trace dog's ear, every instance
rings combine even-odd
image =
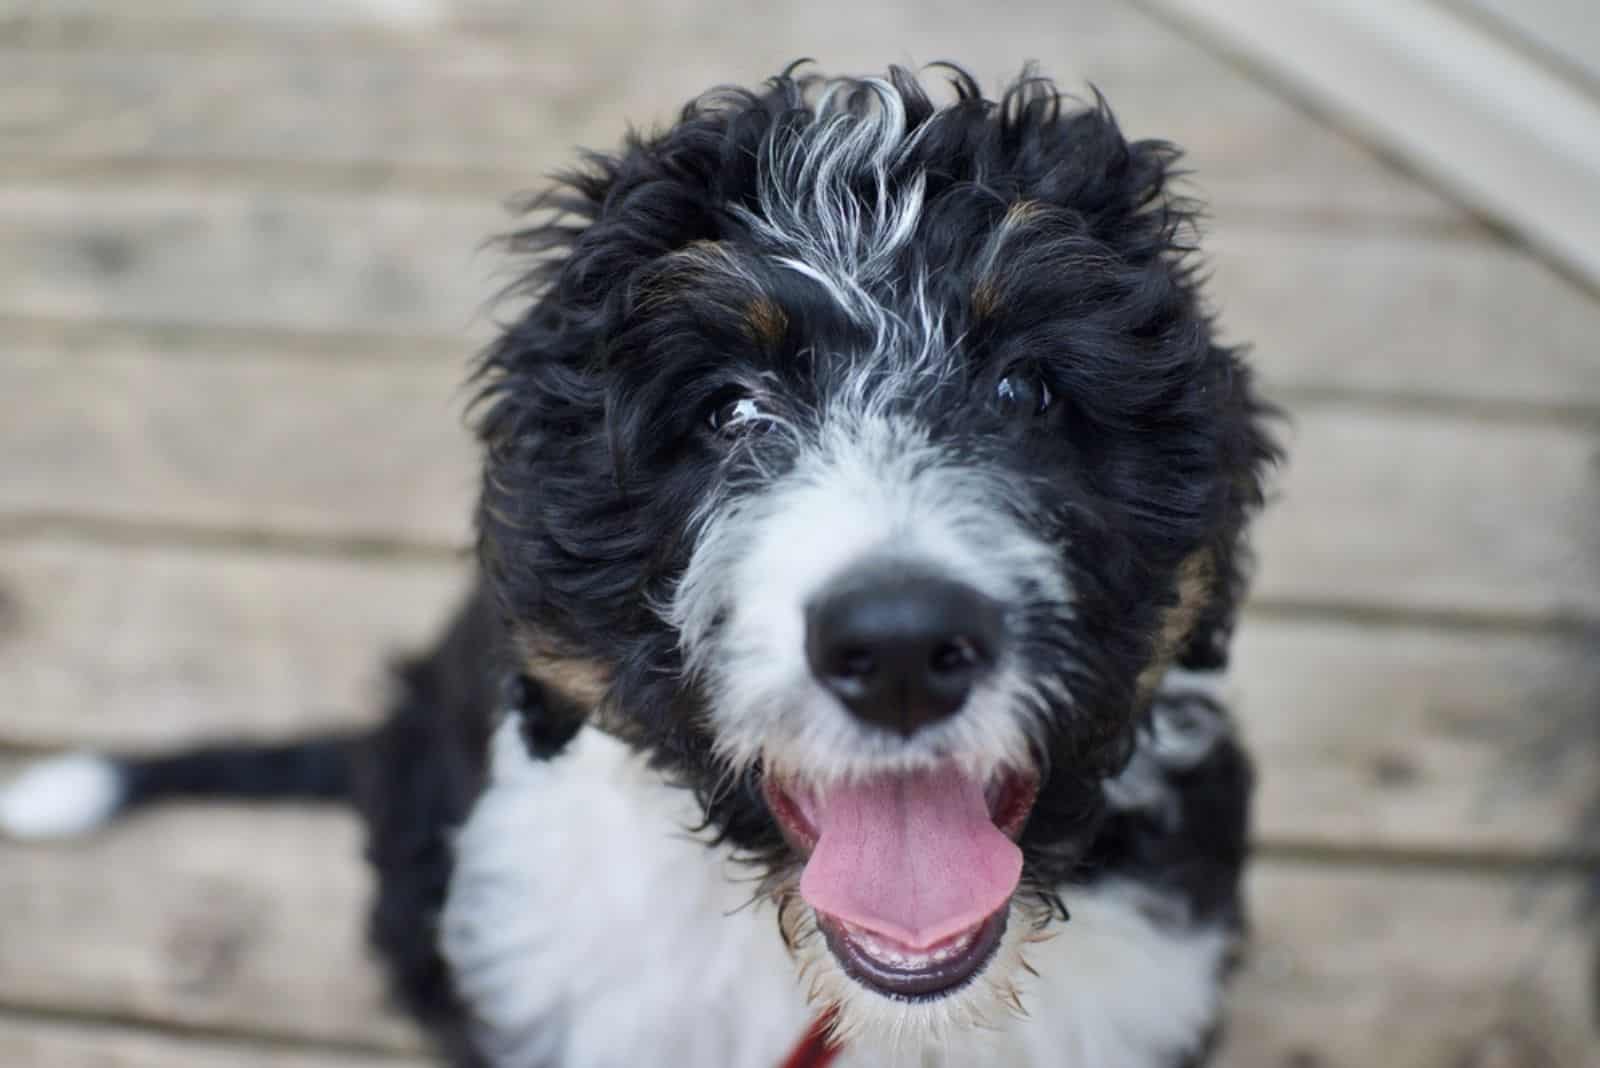
[[[1232,634],[1238,613],[1247,592],[1253,558],[1249,550],[1248,527],[1265,500],[1265,479],[1283,455],[1270,430],[1270,424],[1281,418],[1281,413],[1257,395],[1249,368],[1242,363],[1239,352],[1213,346],[1219,365],[1226,368],[1227,398],[1219,415],[1224,431],[1219,442],[1225,482],[1221,488],[1223,519],[1212,545],[1186,562],[1186,570],[1180,569],[1178,595],[1180,607],[1188,596],[1195,598],[1184,639],[1178,644],[1174,663],[1192,671],[1220,671],[1227,667]]]
[[[1187,632],[1179,645],[1174,662],[1177,666],[1190,671],[1208,672],[1221,671],[1227,667],[1232,634],[1247,580],[1239,557],[1249,557],[1242,545],[1234,544],[1222,552],[1211,550],[1207,554],[1208,567],[1191,577],[1179,576],[1179,604],[1183,604],[1186,596],[1194,596],[1197,607],[1190,613]],[[1193,590],[1185,590],[1186,582],[1193,585]]]

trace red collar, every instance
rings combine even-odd
[[[835,1013],[831,1008],[816,1018],[807,1032],[781,1064],[780,1068],[826,1068],[833,1063],[843,1048],[830,1036]]]

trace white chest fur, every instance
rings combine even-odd
[[[546,763],[530,760],[510,723],[496,735],[490,784],[457,840],[457,862],[444,917],[442,946],[496,1068],[633,1068],[645,1064],[771,1068],[781,1063],[811,1016],[769,905],[751,905],[749,875],[688,833],[699,813],[688,792],[668,787],[619,741],[585,728],[562,755]],[[1138,906],[1138,888],[1102,886],[1065,896],[1074,919],[1053,939],[1028,952],[1039,977],[1022,985],[1028,1016],[997,1030],[967,1032],[940,1049],[848,1050],[842,1066],[1028,1065],[1086,1068],[1166,1068],[1209,1025],[1217,1010],[1217,966],[1226,947],[1226,935],[1212,930],[1179,935],[1155,927]]]

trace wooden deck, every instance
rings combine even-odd
[[[1596,784],[1595,713],[1600,703],[1600,304],[1502,236],[1162,23],[1114,0],[741,3],[725,0],[600,0],[564,5],[474,0],[8,0],[0,8],[0,768],[31,752],[83,745],[149,748],[239,731],[265,737],[373,713],[382,654],[425,641],[461,587],[472,464],[457,385],[466,356],[485,337],[498,264],[479,242],[507,224],[497,202],[569,160],[571,145],[613,143],[625,119],[651,119],[710,82],[755,80],[800,54],[845,71],[957,56],[992,84],[1032,55],[1063,80],[1101,85],[1131,132],[1184,143],[1213,213],[1214,294],[1233,337],[1253,340],[1268,389],[1294,415],[1293,460],[1258,540],[1263,567],[1240,643],[1232,691],[1262,765],[1253,957],[1234,988],[1226,1064],[1278,1068],[1569,1068],[1600,1065],[1592,950],[1573,913],[1600,842],[1578,831]],[[322,1068],[418,1064],[416,1035],[386,1010],[361,944],[359,911],[368,892],[353,821],[327,810],[199,807],[159,811],[70,848],[0,845],[0,1065],[46,1068]]]

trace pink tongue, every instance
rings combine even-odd
[[[982,786],[951,768],[886,777],[817,793],[809,812],[820,838],[800,880],[801,895],[814,909],[916,949],[923,949],[974,926],[1006,903],[1020,880],[1022,853],[991,821]]]

